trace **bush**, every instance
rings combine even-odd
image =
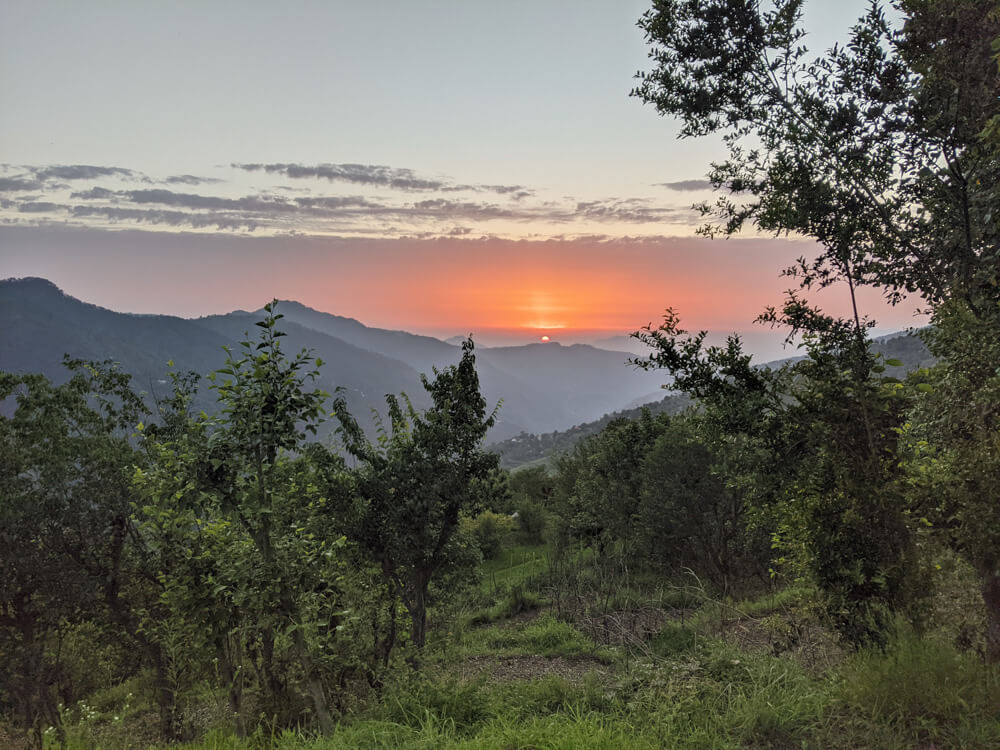
[[[666,657],[686,652],[692,649],[696,643],[696,632],[691,628],[679,623],[670,622],[652,639],[651,645],[654,652],[658,655]]]
[[[496,558],[509,542],[515,530],[516,524],[515,520],[508,516],[502,515],[489,511],[485,511],[474,518],[468,519],[463,519],[464,532],[470,535],[475,541],[484,559],[490,560]]]
[[[517,519],[518,531],[521,543],[527,545],[538,545],[544,543],[549,519],[549,515],[541,504],[526,497],[517,507]]]

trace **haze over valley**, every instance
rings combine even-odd
[[[168,395],[167,362],[173,360],[175,372],[193,371],[204,377],[223,365],[223,345],[234,346],[262,317],[262,312],[240,311],[191,319],[161,315],[139,315],[117,312],[70,297],[46,280],[33,278],[0,280],[0,314],[8,323],[0,334],[0,367],[11,372],[41,372],[58,382],[68,377],[62,365],[63,355],[92,360],[113,359],[134,377],[137,387],[160,398]],[[516,346],[476,347],[477,365],[484,395],[491,407],[503,401],[489,439],[502,440],[524,432],[539,433],[565,429],[625,407],[637,399],[644,402],[662,397],[657,391],[666,378],[663,373],[641,371],[626,364],[631,354],[582,344],[563,345],[554,341]],[[371,410],[385,411],[384,395],[406,393],[418,408],[427,407],[427,396],[420,384],[420,376],[456,363],[462,354],[459,346],[428,336],[369,327],[355,319],[321,312],[294,301],[279,301],[277,311],[284,316],[279,328],[287,334],[282,346],[290,354],[306,348],[322,360],[320,387],[331,393],[341,387],[353,413],[371,428]]]

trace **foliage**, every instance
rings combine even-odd
[[[987,604],[986,646],[988,659],[1000,662],[1000,507],[997,502],[997,489],[1000,485],[1000,373],[995,366],[1000,359],[1000,309],[991,321],[975,315],[966,304],[956,300],[937,309],[934,328],[927,334],[932,349],[947,352],[947,358],[926,373],[926,382],[919,384],[923,394],[902,434],[909,458],[907,465],[913,512],[922,524],[930,525],[964,556],[980,576],[983,597]]]
[[[141,561],[129,554],[131,495],[129,473],[136,456],[127,436],[144,411],[141,398],[131,390],[129,377],[107,363],[87,363],[66,359],[71,375],[69,381],[57,387],[40,375],[17,376],[0,372],[0,398],[16,397],[17,405],[11,418],[0,416],[0,562],[5,573],[0,584],[0,636],[3,640],[4,699],[12,701],[20,723],[33,727],[35,744],[41,744],[41,730],[47,723],[61,733],[61,721],[56,708],[56,688],[71,697],[83,686],[74,685],[57,648],[63,635],[84,618],[109,619],[124,637],[155,655],[156,650],[137,629],[134,607],[149,593],[142,579],[130,584],[129,578],[143,573]]]
[[[856,288],[876,285],[893,302],[914,291],[946,318],[957,304],[985,326],[995,326],[997,252],[1000,230],[996,174],[1000,152],[987,129],[1000,112],[1000,80],[992,44],[1000,33],[1000,16],[991,0],[895,3],[904,22],[895,30],[876,2],[853,28],[850,41],[812,59],[803,43],[800,0],[780,0],[768,6],[731,0],[658,0],[640,22],[650,44],[653,70],[642,74],[634,94],[682,123],[682,137],[722,134],[730,156],[714,166],[709,178],[724,190],[716,204],[701,209],[716,220],[704,232],[733,234],[749,223],[769,233],[793,232],[816,239],[822,249],[815,260],[802,259],[786,273],[800,282],[779,310],[766,310],[763,321],[806,334],[811,363],[794,368],[790,409],[776,401],[797,471],[785,475],[796,496],[784,498],[785,521],[798,528],[798,547],[829,597],[830,611],[853,641],[877,640],[891,618],[876,610],[901,603],[909,545],[894,436],[910,396],[899,383],[892,383],[868,354],[864,333],[869,324],[858,312]],[[649,364],[681,369],[680,389],[719,401],[718,397],[757,400],[762,392],[737,347],[714,372],[698,369],[721,359],[711,352],[703,356],[698,336],[677,344],[676,321],[669,314],[661,334],[647,329],[644,337],[660,349]],[[809,307],[800,292],[844,283],[854,304],[853,320],[837,321]],[[943,337],[934,352],[952,373],[960,368],[963,354]],[[992,573],[984,571],[984,597],[993,621],[1000,623],[1000,596],[991,596]],[[983,485],[991,484],[988,468],[980,476]]]
[[[387,396],[389,422],[375,445],[367,440],[341,398],[335,403],[347,450],[363,463],[357,472],[358,490],[365,504],[351,535],[380,567],[386,580],[411,616],[411,641],[420,650],[426,641],[428,595],[431,581],[445,572],[467,568],[468,556],[457,533],[461,515],[482,506],[493,486],[489,480],[497,467],[497,457],[481,448],[487,431],[494,423],[496,411],[488,415],[475,368],[474,346],[471,339],[464,342],[460,364],[436,372],[433,381],[423,375],[422,382],[434,405],[421,415],[407,400],[405,412],[396,396]]]
[[[917,291],[936,304],[955,293],[972,297],[991,278],[997,230],[996,148],[980,136],[990,118],[1000,112],[1000,77],[992,60],[991,42],[1000,35],[1000,22],[992,0],[950,0],[936,4],[902,0],[895,5],[904,17],[902,29],[895,32],[877,2],[853,27],[850,42],[811,59],[800,23],[802,0],[779,0],[769,6],[731,0],[656,0],[640,22],[649,43],[653,70],[642,74],[633,94],[682,121],[681,137],[721,133],[730,157],[712,167],[712,183],[728,190],[714,207],[704,207],[721,221],[708,231],[736,232],[748,221],[770,232],[792,231],[818,239],[824,250],[816,262],[801,262],[796,271],[804,282],[824,285],[838,278],[883,287],[892,298],[905,291]]]
[[[545,467],[550,464],[553,457],[562,454],[571,452],[576,443],[600,432],[611,422],[618,419],[637,419],[644,409],[654,414],[664,413],[672,415],[680,414],[691,407],[691,401],[685,394],[671,394],[660,399],[636,408],[626,409],[606,415],[598,420],[573,426],[565,430],[540,434],[522,433],[517,436],[492,444],[490,448],[501,455],[501,466],[507,469],[514,470],[524,467],[536,468],[535,463],[542,462]]]
[[[465,534],[473,539],[484,559],[496,559],[512,538],[517,525],[514,518],[489,511],[484,511],[475,517],[462,519],[462,524]]]
[[[143,532],[158,558],[166,617],[151,618],[145,625],[165,644],[185,643],[170,659],[179,677],[186,669],[188,682],[206,677],[198,665],[215,664],[225,687],[238,734],[246,731],[243,691],[253,668],[269,713],[281,717],[300,713],[288,682],[299,682],[323,731],[332,731],[332,718],[324,686],[324,664],[335,647],[341,608],[339,550],[344,540],[323,512],[332,494],[349,492],[347,481],[333,482],[329,470],[320,476],[312,462],[293,453],[302,450],[307,432],[314,434],[327,394],[304,386],[318,375],[306,351],[289,360],[282,352],[274,304],[267,306],[258,341],[244,340],[238,356],[228,349],[225,366],[210,377],[222,407],[217,417],[167,421],[176,428],[153,431],[147,443],[153,459],[150,469],[137,472],[135,481],[145,497]],[[181,386],[174,403],[182,412],[187,397]]]

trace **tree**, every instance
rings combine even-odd
[[[178,421],[179,427],[150,434],[151,467],[136,474],[136,481],[146,499],[143,529],[148,542],[159,553],[164,590],[162,601],[172,616],[162,637],[175,639],[179,631],[217,657],[240,733],[244,728],[240,698],[244,663],[253,664],[270,710],[290,719],[288,683],[278,672],[283,643],[293,668],[287,670],[304,689],[322,732],[332,732],[333,720],[323,680],[322,658],[336,636],[337,616],[343,607],[338,585],[342,564],[337,552],[343,541],[324,512],[329,498],[319,490],[343,492],[328,470],[320,477],[306,450],[306,434],[315,434],[328,394],[307,388],[322,363],[304,351],[290,358],[282,351],[274,302],[266,306],[258,341],[243,340],[239,355],[228,349],[225,366],[210,376],[221,407],[219,415]],[[175,398],[183,412],[184,393]]]
[[[674,417],[642,458],[642,495],[640,525],[645,531],[645,544],[651,559],[670,565],[692,569],[712,582],[727,594],[735,582],[766,572],[767,554],[761,554],[767,537],[749,528],[746,495],[727,473],[729,469],[705,419]]]
[[[930,350],[948,355],[926,374],[928,382],[922,384],[924,392],[903,432],[904,444],[908,451],[906,469],[914,498],[913,515],[932,524],[953,548],[959,551],[979,575],[987,616],[985,639],[987,660],[1000,664],[1000,505],[997,495],[1000,484],[1000,369],[1000,327],[973,314],[962,302],[955,300],[938,309],[929,337]]]
[[[771,233],[794,233],[817,239],[821,253],[789,270],[805,290],[842,281],[853,294],[859,285],[878,286],[892,302],[913,291],[934,308],[937,322],[955,314],[996,331],[1000,298],[1000,181],[1000,145],[995,137],[1000,107],[1000,83],[995,42],[1000,34],[1000,16],[994,0],[900,0],[893,5],[904,21],[894,30],[877,2],[852,30],[851,41],[810,60],[800,21],[802,0],[777,0],[767,6],[754,0],[656,0],[639,24],[646,33],[655,69],[642,75],[633,94],[682,121],[682,137],[722,133],[730,157],[712,168],[710,178],[724,192],[715,205],[701,207],[718,222],[705,227],[707,234],[732,234],[748,223]],[[865,423],[866,456],[848,469],[880,466],[883,444],[865,375],[864,324],[855,304],[852,393]],[[801,315],[809,307],[794,294],[780,312],[768,314],[769,321],[788,323],[801,332],[825,335],[823,316]],[[981,401],[986,382],[972,371],[952,380],[971,390],[950,399],[952,405]],[[949,337],[942,337],[937,352],[956,376],[964,362],[961,348],[949,349]],[[991,429],[957,407],[952,422],[988,437]],[[1000,568],[982,558],[977,561],[988,593]],[[985,596],[990,623],[1000,623],[1000,599]],[[978,485],[990,487],[988,469]]]
[[[802,0],[778,0],[766,6],[756,0],[657,0],[639,23],[646,35],[655,69],[643,74],[633,94],[682,121],[682,138],[720,133],[729,149],[729,159],[714,165],[709,177],[725,192],[715,205],[702,208],[721,222],[705,229],[732,235],[748,222],[774,233],[792,232],[817,239],[823,250],[814,262],[802,262],[795,271],[808,286],[843,279],[850,285],[869,284],[885,289],[891,300],[906,292],[918,292],[932,304],[957,294],[973,301],[995,273],[998,230],[997,148],[980,135],[1000,110],[1000,81],[990,44],[1000,35],[1000,18],[993,0],[901,0],[894,5],[904,18],[901,30],[893,30],[877,2],[852,30],[851,42],[810,60],[800,21]]]
[[[59,387],[39,375],[0,374],[0,398],[16,397],[18,403],[11,418],[0,417],[0,443],[3,447],[0,473],[0,555],[5,573],[0,589],[3,613],[0,620],[5,635],[17,631],[10,654],[20,661],[8,683],[16,692],[23,720],[34,724],[38,743],[43,722],[62,731],[52,689],[61,671],[54,655],[47,650],[49,636],[67,623],[108,618],[120,635],[139,648],[154,670],[162,733],[173,737],[173,696],[166,681],[161,649],[141,631],[138,611],[155,603],[158,588],[134,543],[136,531],[132,518],[132,468],[140,458],[129,438],[145,408],[141,397],[132,390],[129,376],[107,362],[98,364],[66,359],[72,377]]]
[[[420,380],[434,403],[426,412],[418,413],[407,400],[405,411],[398,398],[387,395],[389,426],[375,445],[368,441],[341,398],[335,404],[347,450],[363,463],[358,470],[358,487],[365,507],[351,536],[376,560],[385,578],[411,617],[410,638],[418,650],[425,646],[429,589],[431,582],[462,561],[456,535],[461,514],[473,510],[484,502],[481,492],[498,463],[497,455],[484,451],[482,444],[488,429],[493,425],[498,407],[488,415],[476,372],[473,341],[463,342],[461,362]]]
[[[558,465],[563,480],[557,485],[556,498],[567,531],[575,537],[596,543],[602,561],[616,560],[623,570],[628,570],[628,561],[638,561],[649,553],[645,544],[648,518],[643,519],[641,469],[645,455],[664,431],[669,420],[665,415],[653,416],[644,409],[637,420],[614,419],[599,433],[577,444],[573,453],[563,458]]]
[[[635,362],[645,368],[667,367],[675,376],[671,386],[700,399],[702,432],[715,456],[714,470],[729,490],[719,498],[731,519],[743,519],[748,504],[759,518],[768,517],[777,545],[798,552],[797,560],[824,594],[827,613],[841,635],[855,645],[883,642],[893,611],[904,604],[906,574],[909,568],[909,539],[897,487],[899,471],[893,447],[906,402],[899,382],[887,377],[854,321],[837,320],[790,299],[780,318],[795,329],[806,330],[806,358],[775,371],[753,366],[734,335],[725,346],[704,347],[705,332],[688,336],[671,310],[658,330],[650,327],[635,335],[654,349],[649,358]]]

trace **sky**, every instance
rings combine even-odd
[[[316,2],[68,2],[5,0],[0,12],[0,277],[45,276],[74,296],[115,310],[192,316],[255,308],[277,296],[376,325],[446,336],[471,332],[496,342],[550,336],[563,342],[619,334],[656,321],[668,305],[693,329],[753,331],[752,321],[766,305],[779,303],[788,283],[779,270],[816,247],[803,240],[753,237],[710,241],[694,236],[700,221],[691,204],[712,197],[704,178],[710,162],[725,155],[716,139],[677,141],[677,126],[629,95],[637,71],[648,68],[644,40],[635,23],[649,4],[632,0],[572,0]],[[866,3],[812,1],[805,10],[810,44],[820,50],[841,39]],[[914,324],[913,305],[887,310],[875,294],[864,303],[886,332]],[[825,302],[836,311],[846,310],[846,296],[833,289]],[[781,336],[755,331],[750,336],[771,347]]]

